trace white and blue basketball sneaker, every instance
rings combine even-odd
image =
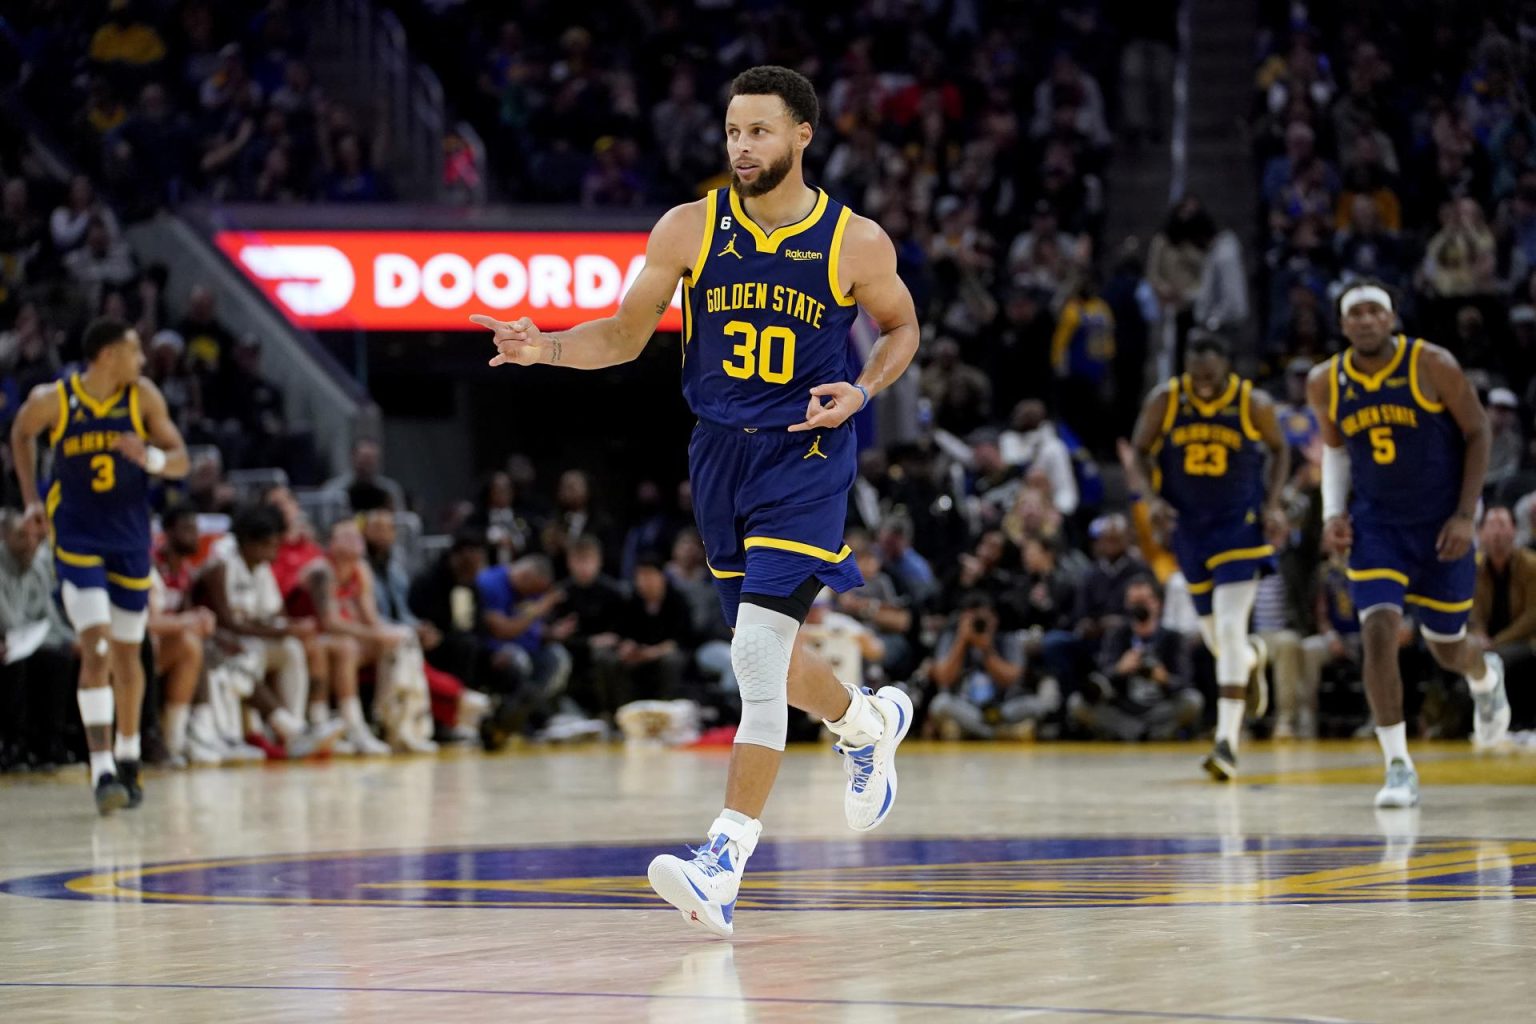
[[[744,825],[720,817],[712,824],[706,845],[692,850],[693,858],[687,860],[671,855],[660,855],[653,859],[648,870],[648,879],[656,893],[680,911],[686,920],[722,937],[730,937],[733,932],[733,914],[743,871],[757,844],[762,828],[761,822],[753,819]]]
[[[1499,655],[1491,651],[1484,654],[1485,665],[1495,681],[1493,687],[1485,693],[1472,692],[1475,708],[1473,742],[1477,749],[1491,749],[1500,745],[1508,735],[1511,716],[1511,711],[1506,692],[1504,663]]]
[[[1418,777],[1415,769],[1401,759],[1393,759],[1387,769],[1385,783],[1376,795],[1374,804],[1377,809],[1398,809],[1416,807],[1419,802],[1419,790]]]
[[[894,761],[896,750],[908,732],[913,718],[913,705],[906,693],[894,686],[885,686],[867,698],[884,720],[884,729],[879,739],[862,747],[852,748],[839,744],[833,748],[844,756],[848,782],[844,798],[845,817],[849,828],[858,831],[871,831],[883,822],[894,805],[898,784]]]

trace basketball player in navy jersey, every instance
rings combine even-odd
[[[728,937],[742,872],[759,839],[761,814],[781,762],[790,704],[819,716],[839,738],[849,778],[844,800],[846,822],[856,830],[870,830],[885,820],[896,795],[895,751],[912,722],[912,702],[895,686],[870,694],[843,687],[826,664],[796,644],[797,633],[822,585],[845,592],[863,581],[843,534],[847,494],[856,476],[856,438],[847,420],[899,377],[916,353],[918,330],[912,299],[896,272],[895,248],[882,229],[803,181],[802,158],[818,122],[818,103],[811,82],[789,69],[768,66],[749,69],[734,80],[724,128],[733,184],[664,214],[649,237],[645,266],[615,315],[554,334],[541,333],[527,318],[508,323],[477,315],[471,320],[493,330],[498,353],[490,364],[546,364],[592,369],[628,362],[641,352],[681,281],[684,289],[683,391],[698,420],[688,451],[696,517],[727,619],[733,625],[732,664],[740,685],[742,709],[723,807],[692,859],[661,855],[650,864],[650,884],[689,921]],[[853,380],[848,334],[860,307],[874,319],[882,332],[862,372]]]
[[[182,478],[190,467],[185,445],[155,384],[140,375],[145,359],[138,334],[123,321],[103,317],[87,326],[82,345],[87,369],[33,389],[14,420],[11,442],[19,485],[28,516],[49,519],[63,606],[79,640],[81,661],[78,700],[90,754],[90,776],[100,814],[139,805],[140,715],[145,683],[139,649],[146,632],[151,581],[149,477]],[[44,506],[37,485],[37,437],[46,431],[53,452],[52,480]]]
[[[1407,747],[1396,639],[1405,605],[1410,606],[1437,663],[1466,677],[1475,702],[1474,743],[1494,746],[1506,736],[1510,719],[1502,662],[1494,652],[1481,653],[1466,637],[1475,581],[1474,519],[1489,460],[1490,430],[1484,409],[1454,357],[1441,347],[1394,332],[1396,316],[1390,294],[1381,284],[1367,280],[1347,288],[1339,298],[1340,321],[1349,349],[1314,368],[1308,379],[1308,399],[1318,415],[1324,445],[1322,493],[1326,543],[1349,552],[1348,578],[1361,625],[1366,690],[1386,764],[1386,781],[1374,799],[1378,808],[1412,807],[1419,802],[1418,779]]]
[[[1192,331],[1184,375],[1171,379],[1148,395],[1135,429],[1133,444],[1140,456],[1137,466],[1146,480],[1137,482],[1143,493],[1156,493],[1175,521],[1172,545],[1198,614],[1203,640],[1215,659],[1219,690],[1217,728],[1213,750],[1203,765],[1219,782],[1236,778],[1237,754],[1249,688],[1255,688],[1254,714],[1261,717],[1267,704],[1267,685],[1263,675],[1268,655],[1262,640],[1247,631],[1261,575],[1274,570],[1274,549],[1265,539],[1266,521],[1280,517],[1281,494],[1289,473],[1289,453],[1271,398],[1232,372],[1228,346],[1219,336]]]

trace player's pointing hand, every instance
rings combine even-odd
[[[488,361],[491,366],[510,364],[529,366],[546,361],[546,353],[549,347],[542,334],[529,318],[521,317],[512,321],[501,321],[483,314],[470,315],[471,322],[491,330],[498,353]]]
[[[863,392],[853,384],[844,382],[819,385],[811,389],[806,418],[803,422],[791,426],[787,429],[792,432],[836,428],[861,409],[865,401]]]

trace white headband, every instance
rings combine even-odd
[[[1389,311],[1393,311],[1393,305],[1390,295],[1383,289],[1374,285],[1359,285],[1347,290],[1341,301],[1341,315],[1347,315],[1354,306],[1366,302],[1374,302]]]

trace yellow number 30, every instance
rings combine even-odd
[[[768,383],[781,384],[789,382],[793,378],[795,350],[795,334],[783,326],[770,326],[758,331],[751,323],[733,319],[722,328],[727,336],[742,335],[742,340],[734,345],[732,354],[741,361],[723,360],[722,367],[729,376],[744,380],[757,376]],[[773,368],[775,342],[782,342],[778,369]]]
[[[1395,461],[1396,451],[1395,443],[1392,437],[1391,428],[1387,426],[1380,426],[1370,429],[1368,437],[1372,446],[1373,460],[1378,464],[1390,464]]]
[[[104,492],[112,490],[115,485],[115,460],[111,455],[99,454],[91,459],[90,466],[96,475],[91,481],[91,487],[94,492]]]

